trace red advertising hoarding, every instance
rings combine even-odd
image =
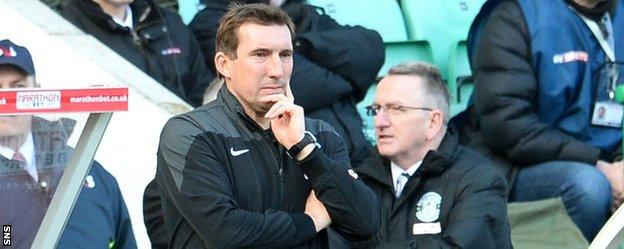
[[[0,90],[0,115],[13,114],[30,114],[51,113],[74,112],[87,112],[92,113],[103,112],[124,111],[128,110],[128,87],[94,87],[92,88],[70,89],[54,89],[32,88],[10,89]]]

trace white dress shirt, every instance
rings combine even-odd
[[[399,181],[399,177],[406,177],[402,176],[403,173],[407,174],[410,178],[420,166],[422,164],[422,160],[420,161],[419,161],[415,164],[411,166],[406,170],[405,170],[393,162],[391,162],[391,166],[392,180],[394,187],[395,192],[395,196],[398,197],[400,196],[405,185],[408,179],[400,179]]]
[[[127,27],[131,29],[133,29],[133,18],[132,11],[129,5],[126,5],[126,16],[125,20],[121,20],[116,17],[112,16],[112,19],[118,24],[122,26]]]

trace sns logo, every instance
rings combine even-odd
[[[11,225],[3,225],[3,246],[11,246]]]

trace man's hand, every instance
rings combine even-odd
[[[607,178],[611,186],[613,199],[611,211],[615,211],[624,201],[624,162],[622,161],[616,162],[611,164],[604,161],[599,160],[596,164],[596,166]]]
[[[318,232],[328,227],[331,223],[331,219],[325,207],[316,197],[312,190],[307,200],[305,210],[305,214],[309,215],[312,219],[314,223],[317,232]]]
[[[270,119],[271,124],[271,128],[278,142],[288,149],[303,139],[305,130],[305,121],[303,108],[293,103],[292,99],[283,94],[275,94],[261,98],[260,101],[264,103],[274,103],[267,113],[265,114],[265,118]]]

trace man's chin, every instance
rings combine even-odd
[[[251,111],[253,111],[255,115],[260,116],[264,116],[269,110],[272,107],[273,103],[267,104],[258,102],[252,106],[251,107]],[[250,114],[248,113],[247,113],[248,115]]]
[[[275,103],[268,103],[258,102],[255,107],[256,110],[261,113],[265,113],[269,111],[270,109]]]
[[[393,153],[391,149],[386,146],[379,146],[378,144],[378,151],[381,156],[388,157],[392,155],[393,155]]]

